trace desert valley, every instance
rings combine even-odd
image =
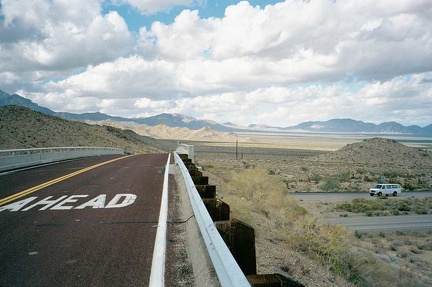
[[[69,121],[16,106],[0,107],[0,149],[54,146],[111,146],[123,148],[135,153],[149,153],[175,150],[178,141],[194,145],[198,164],[202,166],[212,183],[218,185],[218,197],[230,204],[234,216],[250,224],[258,231],[256,246],[259,270],[264,273],[283,273],[309,286],[388,286],[397,279],[398,286],[429,286],[432,282],[431,263],[432,241],[430,232],[406,232],[371,234],[356,233],[342,226],[334,226],[318,223],[316,219],[330,212],[338,212],[344,216],[359,216],[355,211],[339,209],[339,204],[352,204],[348,202],[312,204],[296,201],[289,193],[310,192],[321,192],[323,197],[328,192],[363,192],[366,201],[360,204],[385,202],[386,199],[368,198],[367,190],[384,176],[390,181],[400,183],[406,191],[432,190],[432,164],[431,139],[427,137],[413,137],[406,135],[392,135],[386,138],[375,135],[324,133],[230,132],[219,132],[206,127],[196,130],[161,125],[151,126],[109,121],[89,122]],[[411,215],[418,209],[427,214],[432,213],[432,197],[427,197],[416,201],[404,202],[402,198],[387,198],[387,202],[398,200],[412,209]],[[384,213],[382,207],[369,207],[372,214]],[[383,267],[387,276],[381,276]]]

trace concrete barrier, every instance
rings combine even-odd
[[[29,166],[49,163],[57,161],[65,160],[83,157],[117,154],[125,154],[125,150],[121,149],[105,147],[53,147],[49,148],[18,149],[6,150],[0,150],[0,171],[5,171]]]

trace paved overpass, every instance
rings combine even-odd
[[[158,223],[164,179],[164,172],[167,164],[168,154],[149,154],[132,156],[108,156],[94,157],[2,174],[0,178],[0,274],[0,286],[148,286],[150,279],[154,245]]]
[[[304,286],[297,282],[280,274],[256,274],[255,237],[253,228],[237,220],[230,218],[229,206],[215,197],[215,186],[208,185],[208,180],[188,158],[174,154],[175,164],[170,154],[148,154],[144,155],[107,155],[77,159],[0,173],[0,286],[222,286],[226,287],[257,286]]]

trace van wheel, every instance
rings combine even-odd
[[[370,196],[375,196],[372,194],[370,194]]]
[[[378,196],[382,196],[382,193],[380,192],[377,193]]]
[[[397,192],[395,190],[393,193],[393,196],[397,196]]]

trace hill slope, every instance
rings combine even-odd
[[[133,122],[122,122],[110,120],[104,120],[102,121],[84,121],[87,123],[92,124],[113,126],[122,129],[128,129],[133,131],[140,135],[161,139],[170,139],[184,141],[184,140],[193,141],[204,141],[227,142],[233,142],[237,141],[244,142],[249,142],[253,140],[245,136],[241,137],[232,132],[221,132],[213,130],[212,128],[206,127],[195,130],[183,127],[171,127],[161,124],[154,126],[150,126]]]
[[[431,160],[429,152],[409,147],[392,140],[384,138],[370,138],[372,139],[367,139],[362,142],[350,144],[336,151],[321,155],[320,158],[330,161],[341,161],[357,163],[367,163],[373,165],[403,166],[409,163],[421,164]]]
[[[432,185],[432,179],[428,171],[432,170],[432,154],[430,151],[409,147],[390,139],[380,138],[371,138],[358,143],[350,144],[336,151],[309,158],[309,173],[307,176],[312,177],[313,174],[326,174],[326,177],[332,177],[341,181],[349,182],[349,185],[343,186],[342,190],[367,190],[373,182],[379,182],[383,174],[389,181],[402,184],[406,188],[414,187],[417,189],[425,189],[429,190]]]
[[[125,149],[138,153],[158,152],[157,149],[133,137],[124,131],[116,128],[105,126],[92,126],[84,123],[65,120],[57,117],[36,112],[24,107],[12,106],[0,107],[0,118],[2,119],[0,123],[0,149],[39,148],[39,147],[68,146],[100,146],[113,147]]]

